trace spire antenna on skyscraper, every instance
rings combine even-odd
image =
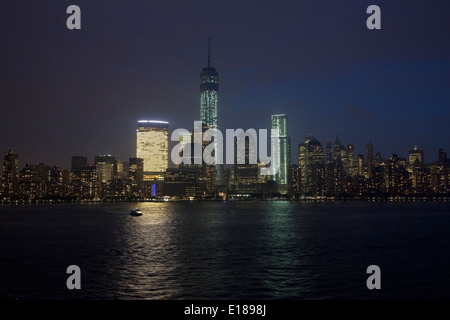
[[[210,37],[208,37],[208,68],[210,68]]]

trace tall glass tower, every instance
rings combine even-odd
[[[200,75],[200,119],[202,123],[203,129],[205,131],[209,129],[219,129],[218,116],[218,73],[215,68],[211,67],[210,40],[208,37],[208,66],[203,69]],[[205,166],[206,174],[210,188],[213,188],[215,184],[222,182],[222,177],[223,165],[218,164],[218,160],[219,152],[214,154],[216,165],[209,165]],[[219,147],[215,144],[215,151]]]
[[[278,184],[280,193],[286,193],[288,190],[288,171],[290,164],[291,153],[290,152],[290,139],[287,133],[287,116],[285,114],[281,114],[277,115],[271,115],[271,129],[278,129],[278,136],[273,136],[278,139],[278,149],[275,150],[276,144],[272,144],[272,154],[278,153],[278,164],[275,164],[279,171],[275,175],[274,179]],[[274,157],[272,156],[272,160]]]
[[[218,128],[218,73],[215,68],[211,68],[210,51],[210,43],[208,38],[208,66],[203,69],[200,75],[200,118],[203,124],[207,129]]]

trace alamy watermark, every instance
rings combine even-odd
[[[201,121],[194,121],[194,130],[191,141],[180,141],[181,137],[191,136],[191,133],[186,129],[181,128],[173,131],[171,137],[171,141],[178,141],[180,142],[171,150],[171,160],[175,165],[186,164],[188,165],[195,164],[199,165],[203,163],[210,165],[231,164],[258,164],[258,159],[264,166],[260,168],[260,175],[275,175],[279,170],[280,157],[279,152],[280,146],[279,129],[271,129],[271,156],[268,155],[268,129],[262,129],[257,130],[250,128],[245,131],[242,129],[226,129],[225,137],[226,147],[225,162],[224,159],[224,136],[220,130],[216,128],[211,128],[203,131]],[[204,142],[210,142],[205,146]]]
[[[66,25],[69,30],[81,30],[81,10],[79,6],[75,5],[71,5],[67,7],[66,13],[71,15],[67,18]],[[366,24],[368,30],[381,29],[381,10],[379,6],[375,5],[370,5],[365,12],[372,15],[367,19]]]
[[[72,274],[67,278],[66,283],[66,285],[69,290],[71,290],[75,289],[80,290],[81,288],[81,271],[79,266],[75,265],[71,265],[67,267],[66,272],[68,274]]]
[[[367,274],[371,274],[368,278],[366,282],[366,285],[369,290],[377,289],[381,289],[381,270],[379,266],[377,265],[369,265],[366,271]]]

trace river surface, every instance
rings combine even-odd
[[[62,300],[74,299],[93,300],[182,300],[186,299],[255,300],[378,299],[450,299],[450,202],[326,202],[322,203],[277,201],[223,202],[150,202],[137,204],[144,214],[138,218],[128,215],[136,203],[72,205],[0,206],[0,295],[3,299]],[[71,275],[66,272],[69,265],[79,265],[81,290],[69,290],[65,283]],[[381,289],[368,290],[366,283],[369,275],[366,268],[371,265],[379,265]]]

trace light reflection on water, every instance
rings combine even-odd
[[[32,299],[309,299],[449,298],[447,273],[449,267],[450,221],[448,204],[336,203],[244,202],[225,202],[159,203],[150,202],[137,204],[144,213],[141,217],[133,217],[128,214],[137,205],[128,203],[95,205],[63,205],[27,207],[0,207],[0,234],[1,246],[0,285],[7,285],[9,295]],[[365,287],[366,269],[371,264],[379,264],[383,272],[383,290],[373,293]],[[79,265],[82,272],[82,290],[76,292],[67,290],[65,268],[71,264]],[[421,279],[417,284],[410,279]]]

